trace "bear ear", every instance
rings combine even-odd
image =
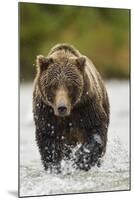
[[[81,72],[83,72],[85,67],[85,63],[86,61],[85,57],[80,57],[76,59],[76,62],[77,66]]]
[[[39,71],[41,71],[46,70],[49,65],[49,64],[53,62],[53,59],[51,58],[46,58],[42,55],[38,55],[36,58],[36,64]]]

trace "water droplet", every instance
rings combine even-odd
[[[69,124],[70,128],[72,125],[72,123],[70,121]]]
[[[94,138],[97,143],[102,144],[102,141],[100,136],[96,134],[94,134]]]
[[[51,123],[46,124],[48,125],[48,127],[52,126],[49,124]]]
[[[38,119],[38,117],[39,116],[35,115],[35,119]]]
[[[90,153],[90,150],[86,148],[83,150],[87,153]]]
[[[51,128],[54,129],[54,126],[52,124]]]
[[[64,139],[64,136],[62,136],[61,139]]]

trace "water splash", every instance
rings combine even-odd
[[[99,169],[97,166],[93,167],[90,171],[86,172],[77,169],[73,166],[73,162],[70,160],[62,160],[61,165],[61,174],[50,173],[50,171],[46,172],[42,167],[42,166],[35,162],[34,165],[25,166],[21,166],[21,180],[20,178],[21,186],[21,195],[35,195],[46,194],[44,195],[52,194],[56,194],[82,192],[110,191],[115,190],[125,190],[129,189],[129,171],[128,154],[126,150],[122,145],[118,137],[116,137],[108,143],[107,153],[102,160],[101,166]],[[73,154],[80,147],[79,145],[74,149]]]
[[[29,111],[30,103],[32,96],[32,85],[26,85],[21,88],[21,108],[20,115],[21,113],[20,134],[20,196],[29,196],[57,194],[90,192],[103,191],[124,190],[128,190],[130,182],[129,181],[129,139],[129,100],[128,96],[129,90],[127,82],[121,83],[111,81],[107,85],[110,99],[111,111],[111,118],[108,136],[107,150],[106,153],[101,161],[101,167],[94,166],[91,170],[87,172],[81,171],[75,168],[72,161],[62,160],[62,170],[61,174],[57,174],[44,171],[43,167],[41,163],[40,157],[35,140],[34,129],[34,125],[32,117],[32,110]],[[54,130],[50,121],[50,129]],[[75,150],[80,147],[78,145],[73,152],[75,155]],[[120,96],[118,94],[120,90]],[[119,113],[124,113],[123,115]],[[29,117],[31,113],[31,118]]]

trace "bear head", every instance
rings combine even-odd
[[[76,58],[76,57],[69,58],[59,59],[52,57],[45,57],[41,55],[40,54],[37,58],[36,62],[37,66],[37,82],[40,93],[45,103],[52,107],[55,115],[60,117],[64,117],[70,115],[71,111],[76,104],[80,101],[83,92],[84,82],[84,73],[85,61],[86,61],[85,57],[80,57]]]

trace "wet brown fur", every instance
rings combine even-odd
[[[36,129],[36,138],[39,148],[43,164],[45,169],[52,168],[53,164],[59,170],[60,162],[64,155],[68,155],[70,151],[66,150],[66,147],[75,146],[79,143],[83,144],[77,152],[74,161],[77,167],[81,169],[88,170],[92,166],[98,163],[99,159],[106,151],[107,133],[109,122],[109,102],[105,86],[101,77],[91,61],[72,46],[65,44],[59,44],[51,49],[47,57],[41,56],[37,56],[37,73],[34,84],[33,101],[33,110]],[[71,108],[70,115],[63,118],[55,116],[53,108],[54,106],[54,99],[55,93],[62,84],[66,89],[71,82],[75,88],[68,89],[68,93],[72,90],[68,100],[71,102]],[[54,134],[52,134],[52,130],[47,126],[48,122],[54,126]],[[101,145],[94,138],[95,134],[99,136],[101,140]],[[79,63],[76,59],[83,57],[85,61],[83,63],[83,59],[79,59],[83,64]],[[90,153],[84,152],[84,148],[88,149]],[[72,122],[72,127],[68,126],[70,122]],[[51,101],[48,100],[50,94]],[[73,102],[73,96],[75,100]]]

